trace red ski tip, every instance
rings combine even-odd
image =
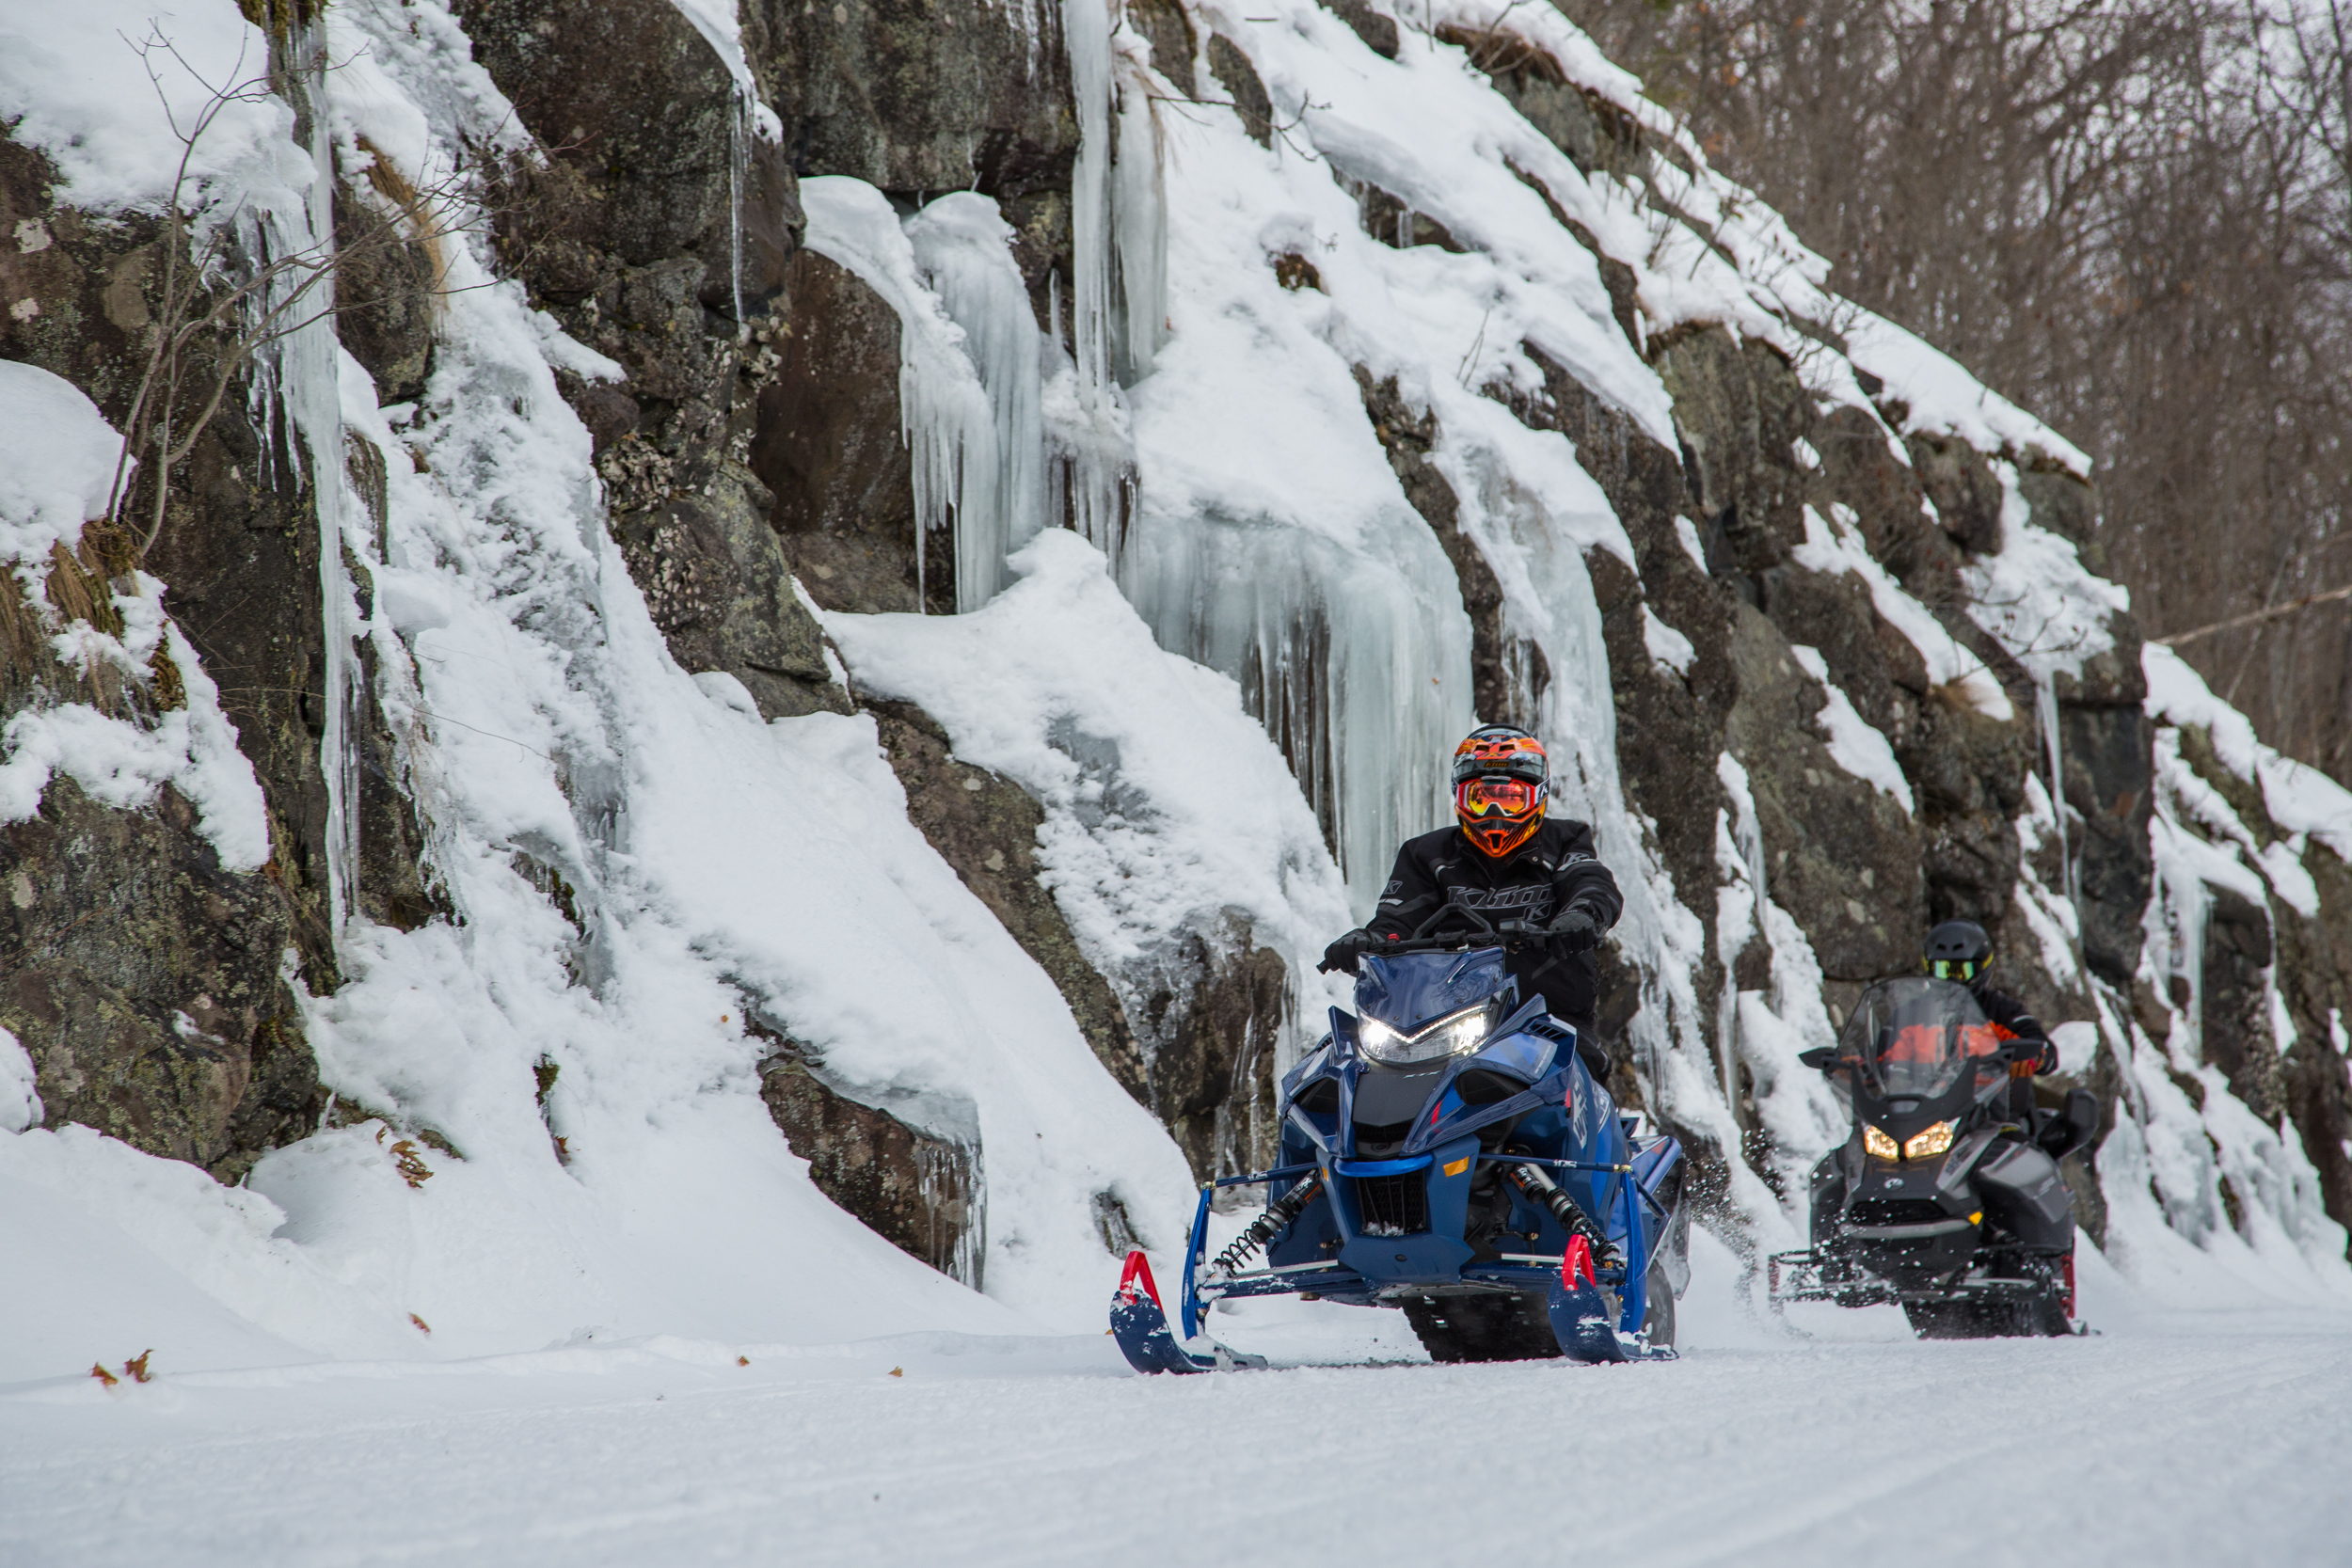
[[[1581,1235],[1570,1236],[1564,1255],[1562,1275],[1565,1287],[1571,1291],[1577,1289],[1581,1281],[1594,1281],[1596,1276],[1592,1252],[1588,1240]]]
[[[1142,1290],[1155,1305],[1164,1307],[1148,1259],[1141,1249],[1129,1252],[1119,1286],[1119,1294],[1133,1299],[1138,1281]]]

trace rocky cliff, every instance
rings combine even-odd
[[[2269,752],[2177,661],[2142,646],[2122,594],[2093,574],[2100,501],[2082,454],[1912,337],[1825,293],[1824,268],[1554,14],[1467,0],[1428,8],[1177,0],[223,0],[185,42],[199,62],[265,64],[170,182],[90,132],[158,119],[9,76],[0,108],[0,340],[19,408],[81,406],[135,440],[130,478],[56,503],[0,481],[14,575],[0,592],[7,735],[0,1022],[24,1049],[44,1126],[78,1123],[300,1207],[299,1149],[347,1127],[387,1127],[461,1166],[537,1161],[563,1181],[614,1181],[620,1129],[715,1093],[764,1107],[821,1190],[898,1246],[989,1289],[1045,1232],[1167,1244],[1166,1195],[1062,1118],[1149,1111],[1198,1177],[1248,1164],[1270,1140],[1271,1084],[1336,996],[1310,969],[1322,940],[1363,914],[1395,838],[1441,819],[1441,751],[1475,716],[1541,730],[1629,898],[1605,963],[1619,1093],[1683,1132],[1726,1236],[1777,1243],[1804,1167],[1842,1132],[1798,1051],[1827,1040],[1864,983],[1911,968],[1926,924],[1964,915],[1995,933],[2005,976],[2060,1034],[2064,1071],[2107,1107],[2099,1152],[2070,1174],[2094,1238],[2334,1257],[2351,1217],[2352,799]],[[835,958],[844,931],[938,976],[924,1023]],[[336,265],[280,318],[251,280],[305,253]],[[179,719],[177,764],[139,768],[65,729],[152,745]],[[103,19],[43,31],[49,50],[121,49]],[[234,801],[200,736],[217,732],[250,777]],[[982,958],[951,971],[905,929]],[[224,102],[167,79],[165,103]]]

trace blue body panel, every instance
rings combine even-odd
[[[1470,1053],[1397,1069],[1366,1058],[1356,1015],[1332,1008],[1330,1033],[1282,1082],[1279,1162],[1273,1171],[1226,1179],[1202,1189],[1186,1253],[1182,1307],[1184,1345],[1152,1338],[1131,1302],[1121,1343],[1139,1370],[1207,1370],[1216,1347],[1200,1337],[1203,1307],[1214,1299],[1299,1292],[1362,1306],[1394,1305],[1402,1297],[1497,1288],[1543,1295],[1563,1354],[1585,1362],[1672,1357],[1641,1340],[1653,1258],[1681,1233],[1675,1225],[1681,1146],[1669,1135],[1642,1136],[1577,1054],[1574,1030],[1549,1016],[1540,995],[1520,1006],[1506,981],[1491,1006],[1510,1009]],[[1263,1265],[1212,1272],[1205,1237],[1214,1186],[1264,1183],[1271,1208],[1304,1180],[1317,1184],[1303,1209],[1266,1240]],[[1393,959],[1358,991],[1400,1018],[1384,1021],[1403,1033],[1458,1006],[1501,967],[1481,955],[1452,955],[1450,969],[1417,975]],[[1494,1168],[1510,1163],[1541,1167],[1625,1260],[1572,1279],[1563,1276],[1572,1233],[1549,1209]],[[1375,1149],[1358,1148],[1357,1101],[1370,1091],[1391,1111],[1418,1104],[1408,1123],[1374,1117],[1383,1140]],[[1474,1187],[1486,1193],[1484,1227],[1508,1203],[1501,1229],[1470,1230]],[[1381,1073],[1406,1081],[1366,1086]]]

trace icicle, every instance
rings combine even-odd
[[[807,246],[852,272],[890,304],[900,321],[900,405],[902,439],[910,450],[914,506],[918,594],[927,609],[926,539],[934,530],[991,514],[995,502],[999,459],[994,408],[966,351],[967,338],[918,276],[911,242],[886,198],[869,184],[844,177],[822,177],[803,182],[802,201],[808,219]]]
[[[2180,1010],[2188,1030],[2194,1059],[2203,1061],[2202,1021],[2202,959],[2211,895],[2189,856],[2171,847],[2171,838],[2191,836],[2174,823],[2160,822],[2155,863],[2157,898],[2164,913],[2163,926],[2169,961],[2164,967],[2183,981],[2187,996]]]
[[[1166,340],[1167,300],[1167,238],[1160,128],[1151,96],[1130,85],[1120,90],[1119,156],[1113,174],[1113,229],[1120,306],[1115,316],[1117,369],[1120,384],[1131,386],[1150,372],[1154,356]]]
[[[1422,589],[1430,564],[1409,552],[1436,545],[1417,517],[1392,540],[1400,564],[1355,552],[1303,529],[1213,516],[1152,515],[1120,558],[1119,583],[1161,644],[1231,675],[1241,684],[1245,703],[1281,747],[1347,878],[1353,901],[1367,914],[1380,893],[1398,842],[1445,820],[1451,749],[1471,723],[1467,629],[1459,607]]]
[[[973,1291],[982,1291],[985,1252],[984,1168],[977,1147],[961,1139],[946,1141],[916,1140],[914,1146],[918,1200],[928,1226],[928,1256],[934,1265]],[[953,1226],[952,1245],[943,1232]]]
[[[748,184],[750,142],[753,135],[752,119],[757,101],[746,85],[738,82],[733,92],[733,111],[729,130],[730,270],[733,314],[739,341],[742,341],[746,330],[743,287],[743,208]]]
[[[1064,362],[1055,342],[1056,364],[1046,389],[1047,428],[1053,461],[1057,516],[1117,561],[1123,546],[1123,528],[1133,492],[1133,451],[1126,408],[1110,372],[1113,329],[1113,175],[1109,132],[1113,89],[1108,11],[1104,0],[1062,0],[1063,29],[1081,131],[1081,144],[1073,179],[1073,272],[1070,323],[1072,356]]]
[[[330,269],[286,313],[297,325],[262,351],[254,392],[300,435],[288,448],[308,463],[307,480],[316,517],[324,672],[320,766],[327,798],[324,837],[329,930],[339,942],[350,919],[358,858],[358,763],[350,728],[356,673],[352,647],[354,599],[343,553],[347,499],[340,387],[340,343],[334,325],[334,278]],[[300,201],[264,206],[246,223],[254,256],[325,255],[333,243],[334,150],[326,108],[326,43],[323,24],[294,28],[287,43],[297,91],[306,102],[313,175]],[[252,308],[264,313],[305,281],[305,268],[287,272]]]
[[[1727,879],[1718,888],[1717,945],[1723,978],[1717,1022],[1720,1088],[1735,1122],[1745,1129],[1738,1085],[1740,1021],[1736,967],[1752,941],[1766,940],[1766,911],[1769,895],[1760,825],[1747,772],[1727,752],[1718,757],[1717,776],[1734,808],[1727,819],[1719,812],[1718,864]]]
[[[1026,290],[1009,249],[1012,234],[991,198],[957,192],[930,203],[904,224],[920,276],[964,335],[965,349],[987,395],[993,432],[993,461],[985,473],[970,471],[971,452],[955,523],[958,610],[969,611],[990,600],[1005,584],[1005,557],[1044,525],[1045,454],[1039,335]]]
[[[2079,927],[2080,894],[2077,867],[2071,853],[2066,816],[2061,731],[2053,673],[2045,668],[2036,679],[2037,712],[2048,769],[2048,786],[2058,835],[2061,864],[2063,892],[2075,911],[2077,930]]]
[[[1109,117],[1112,91],[1108,18],[1104,0],[1063,0],[1061,16],[1082,138],[1072,181],[1073,261],[1073,341],[1081,394],[1089,404],[1100,397],[1109,378],[1108,340],[1112,248],[1110,242],[1111,176]]]

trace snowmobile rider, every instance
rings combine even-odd
[[[1514,942],[1506,950],[1506,971],[1517,979],[1522,1001],[1541,992],[1551,1013],[1574,1026],[1587,1068],[1600,1080],[1609,1075],[1609,1055],[1592,1037],[1597,988],[1596,946],[1622,912],[1622,897],[1611,871],[1597,859],[1594,831],[1581,820],[1547,817],[1549,754],[1535,736],[1513,726],[1489,725],[1476,730],[1457,746],[1452,768],[1457,825],[1417,836],[1404,843],[1371,922],[1330,943],[1321,968],[1355,973],[1359,954],[1412,935],[1443,905],[1472,909],[1490,923],[1521,922],[1540,929],[1548,940]]]
[[[1993,952],[1990,938],[1980,926],[1965,920],[1950,920],[1938,925],[1927,935],[1922,964],[1931,977],[1967,984],[1989,1022],[2009,1037],[2041,1043],[2040,1056],[2011,1065],[2010,1111],[2030,1131],[2037,1130],[2032,1078],[2058,1070],[2058,1053],[2042,1024],[2016,999],[1992,988],[1986,979]]]

